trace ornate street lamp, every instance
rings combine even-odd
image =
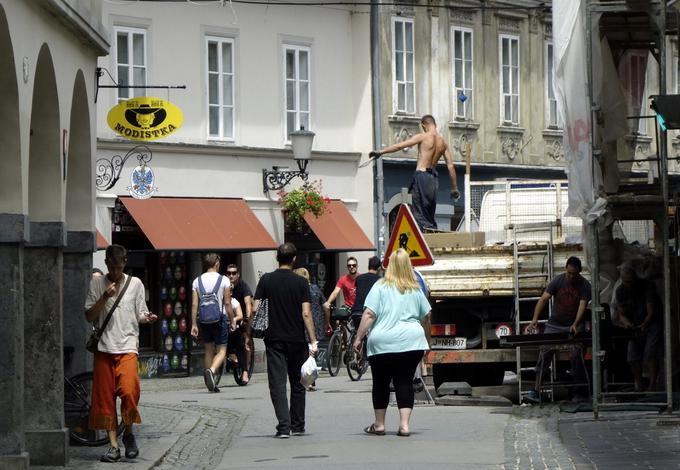
[[[299,177],[306,182],[308,178],[308,174],[306,170],[309,161],[311,157],[312,145],[315,133],[307,130],[302,127],[301,129],[290,133],[291,144],[294,158],[298,165],[299,171],[289,170],[285,167],[273,166],[272,170],[263,169],[263,192],[267,193],[270,190],[279,190],[283,188],[295,177]]]

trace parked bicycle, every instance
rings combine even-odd
[[[64,413],[65,425],[69,430],[69,434],[72,441],[81,445],[90,446],[102,446],[109,442],[107,432],[103,430],[89,429],[89,422],[93,377],[93,372],[84,372],[71,377],[64,376]],[[73,347],[65,347],[64,352],[64,362],[68,363],[73,352]],[[117,429],[118,435],[123,435],[124,427],[120,412],[118,412],[118,425]]]
[[[331,313],[332,322],[336,325],[335,329],[329,341],[327,356],[327,368],[331,376],[337,376],[339,372],[342,360],[346,364],[348,361],[348,354],[351,350],[351,344],[349,341],[353,331],[350,320],[351,314],[349,307],[344,306],[339,308],[334,308]]]
[[[355,353],[352,347],[357,333],[357,329],[354,329],[349,339],[348,358],[346,362],[347,371],[349,376],[352,381],[359,381],[368,369],[369,365],[367,354],[367,348],[366,337],[363,339],[361,353]]]

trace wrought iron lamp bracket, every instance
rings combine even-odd
[[[132,156],[136,157],[140,166],[145,166],[152,158],[152,152],[146,145],[139,145],[134,147],[123,156],[115,155],[109,159],[105,158],[99,158],[96,162],[96,177],[95,184],[97,189],[101,191],[105,191],[113,187],[119,179],[123,167],[127,160]]]
[[[271,190],[278,190],[282,189],[296,177],[300,177],[303,181],[308,182],[308,173],[306,172],[307,160],[300,160],[298,163],[299,171],[291,170],[282,170],[277,166],[273,166],[273,170],[262,169],[263,177],[263,192],[266,193]]]

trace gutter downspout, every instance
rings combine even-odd
[[[381,125],[382,119],[380,93],[380,21],[379,0],[372,0],[370,12],[370,37],[371,59],[372,103],[373,125],[373,149],[382,149],[382,130]],[[374,163],[374,215],[375,219],[374,228],[374,238],[378,256],[382,258],[385,251],[385,218],[383,214],[384,210],[384,185],[383,162],[382,158],[377,158]]]

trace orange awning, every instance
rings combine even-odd
[[[227,251],[253,251],[276,250],[277,244],[257,218],[243,199],[179,198],[154,197],[146,200],[140,200],[129,197],[119,198],[155,249],[162,250],[204,250]]]
[[[327,250],[338,251],[374,251],[376,248],[357,223],[342,201],[332,200],[325,212],[318,218],[309,212],[305,214],[304,219],[320,241]]]
[[[109,245],[109,244],[101,232],[97,229],[96,232],[96,242],[97,250],[105,250]]]

